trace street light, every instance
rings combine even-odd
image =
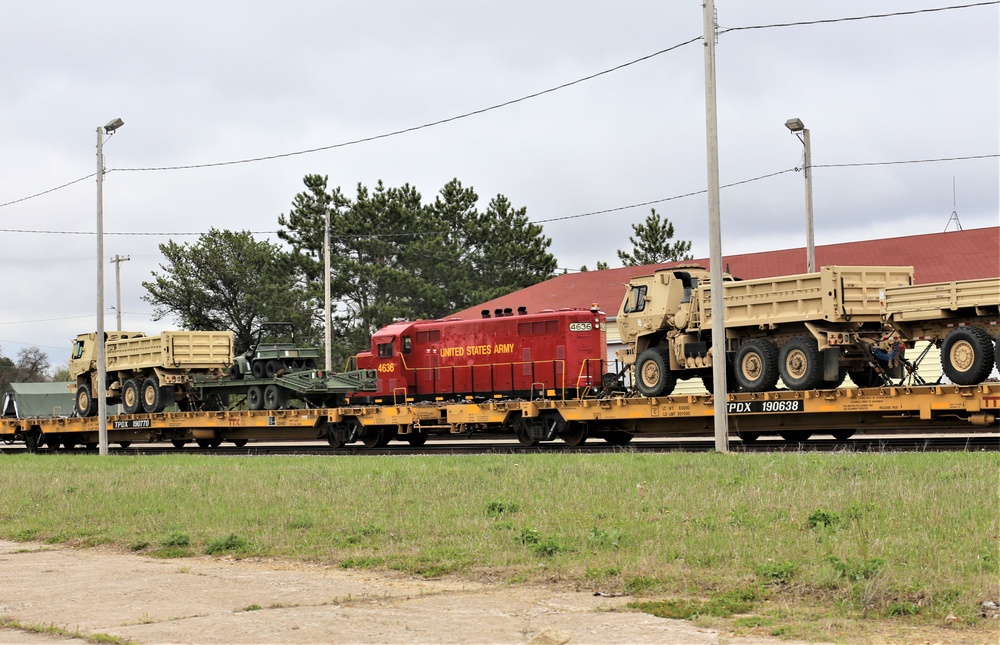
[[[96,335],[95,342],[97,350],[97,382],[95,390],[91,395],[96,396],[98,404],[99,444],[99,455],[108,455],[107,413],[106,396],[107,387],[106,358],[104,323],[103,216],[103,177],[104,173],[103,152],[103,141],[105,133],[110,136],[125,123],[121,118],[117,118],[97,128],[97,276]]]
[[[786,120],[785,125],[791,132],[797,136],[804,146],[804,170],[805,182],[807,253],[807,272],[815,272],[814,224],[813,209],[810,132],[799,118]]]

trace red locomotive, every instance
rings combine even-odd
[[[371,350],[357,354],[357,369],[376,369],[379,375],[378,390],[368,399],[378,403],[393,401],[475,399],[510,397],[573,397],[601,387],[606,359],[606,315],[593,306],[590,310],[572,309],[528,314],[522,306],[516,315],[510,310],[483,311],[482,319],[419,320],[394,323],[376,332],[371,338]]]

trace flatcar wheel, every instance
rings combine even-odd
[[[846,441],[854,435],[854,431],[840,431],[831,433],[834,438],[839,441]]]
[[[811,433],[807,431],[787,431],[779,433],[783,440],[790,442],[805,442],[811,437]]]
[[[573,446],[578,446],[582,445],[586,442],[588,435],[588,431],[587,427],[584,423],[574,422],[566,423],[566,429],[560,434],[560,438],[568,445]]]
[[[413,432],[406,436],[406,440],[410,446],[416,447],[423,446],[426,442],[429,434],[425,431],[416,431],[418,432]]]
[[[241,448],[247,445],[248,441],[247,439],[234,439],[236,440],[232,440],[232,442],[237,448]]]
[[[606,443],[613,445],[625,445],[631,442],[634,436],[630,433],[621,431],[611,431],[606,433],[603,437]]]
[[[380,426],[374,426],[366,429],[363,438],[363,443],[366,448],[372,449],[378,447],[382,440],[383,430]]]
[[[118,444],[122,449],[126,449],[130,447],[131,443],[130,441],[122,441],[118,442]]]
[[[98,449],[99,445],[98,443],[92,442],[88,442],[84,444],[85,448],[90,451]]]
[[[187,441],[182,439],[174,439],[176,440],[171,440],[171,444],[176,448],[179,449],[184,448],[185,444],[186,446]]]
[[[196,439],[195,441],[199,448],[206,449],[211,448],[211,440],[207,439]]]
[[[224,439],[220,438],[216,438],[209,441],[209,446],[214,449],[220,447]]]
[[[759,439],[760,433],[755,432],[751,432],[739,431],[738,436],[743,443],[751,443],[755,442]]]
[[[522,446],[529,447],[534,446],[538,444],[538,440],[531,437],[527,430],[523,428],[516,428],[515,433],[518,441]]]
[[[334,449],[341,448],[344,444],[337,437],[332,424],[328,424],[326,437],[329,445]]]
[[[395,429],[387,428],[383,428],[382,435],[377,447],[382,448],[386,447],[392,439],[398,438]]]

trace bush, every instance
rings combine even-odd
[[[235,534],[230,534],[227,536],[216,539],[210,542],[206,549],[206,554],[211,555],[227,552],[237,552],[246,550],[250,544],[247,539]]]

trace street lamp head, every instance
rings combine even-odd
[[[119,128],[124,124],[123,120],[120,118],[116,118],[105,125],[104,129],[107,134],[110,134]]]
[[[794,133],[803,131],[805,127],[802,121],[797,118],[786,120],[785,125],[790,131]]]

